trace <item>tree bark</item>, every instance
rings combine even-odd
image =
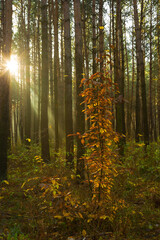
[[[103,18],[103,0],[100,0],[99,3],[99,53],[100,57],[99,55],[100,59],[100,72],[103,72],[103,66],[104,60],[103,62],[104,48],[104,33]]]
[[[97,52],[96,47],[97,47],[96,44],[96,19],[95,4],[95,0],[93,0],[92,5],[92,46],[93,44],[92,49],[93,47],[92,51],[92,55],[93,69],[93,74],[96,73],[97,69],[96,58],[96,50]]]
[[[160,2],[158,3],[157,14],[157,29],[158,41],[157,45],[158,55],[158,80],[157,84],[158,100],[158,105],[157,103],[158,110],[157,108],[158,112],[158,127],[159,129],[158,134],[160,137]]]
[[[153,29],[152,24],[152,2],[151,0],[150,13],[150,71],[149,86],[149,123],[150,139],[152,143],[153,139],[153,133],[154,127],[153,116],[152,95],[153,90],[152,77],[153,73],[152,75],[152,64],[153,66],[152,61],[152,33]]]
[[[85,130],[85,117],[83,112],[82,112],[84,108],[84,104],[82,104],[83,99],[80,95],[81,91],[84,90],[80,86],[83,70],[83,61],[82,46],[83,48],[82,39],[82,35],[81,20],[80,1],[81,0],[74,0],[74,8],[75,28],[75,55],[76,75],[76,97],[77,95],[76,104],[76,131],[80,133],[81,134],[83,134]],[[84,161],[82,158],[85,152],[84,149],[83,145],[80,140],[77,136],[77,176],[79,176],[81,180],[84,179]]]
[[[41,3],[42,24],[42,87],[41,106],[41,152],[42,158],[45,162],[49,162],[50,161],[49,142],[48,123],[48,96],[49,90],[48,71],[48,31],[47,12],[47,2],[46,0],[42,0]]]
[[[71,44],[70,25],[70,10],[69,1],[67,0],[63,0],[63,4],[64,24],[64,40],[65,60],[65,129],[66,149],[66,161],[68,166],[73,168],[74,167],[74,163],[73,158],[74,158],[73,145],[73,136],[68,136],[69,134],[73,134],[73,123],[72,104],[72,63],[71,48]]]
[[[28,0],[28,10],[27,14],[28,18],[27,21],[27,26],[26,43],[26,99],[25,116],[25,141],[26,145],[30,145],[30,141],[29,140],[31,137],[31,105],[30,88],[30,49],[29,45],[30,39],[30,16],[31,0]]]
[[[119,93],[116,94],[117,103],[116,106],[116,131],[122,135],[120,138],[119,143],[119,152],[121,156],[124,154],[124,149],[125,139],[124,134],[125,136],[125,121],[124,102],[124,56],[123,37],[122,29],[121,10],[121,1],[119,0],[117,0],[117,6],[116,25],[116,47],[115,52],[116,50],[115,69],[115,83],[117,83]]]
[[[144,141],[145,145],[148,145],[149,143],[149,137],[148,120],[147,108],[146,93],[145,75],[144,68],[144,60],[142,48],[141,37],[141,30],[138,18],[137,4],[137,0],[133,0],[134,10],[135,29],[136,35],[136,44],[137,58],[137,62],[139,66],[140,79],[141,85],[142,105],[142,115],[143,129]]]
[[[0,76],[0,181],[7,179],[7,159],[8,141],[10,125],[10,111],[9,107],[10,103],[9,99],[10,93],[10,75],[8,70],[7,72],[5,68],[5,73],[1,75]],[[3,39],[3,43],[2,60],[5,64],[6,59],[10,58],[11,51],[12,31],[12,0],[6,0],[4,6],[4,18]]]
[[[58,118],[58,87],[59,69],[59,59],[58,42],[58,0],[55,0],[54,14],[53,19],[54,17],[54,109],[55,127],[55,159],[57,156],[57,154],[59,150],[59,134],[58,127],[59,129]]]

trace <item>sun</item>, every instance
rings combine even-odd
[[[10,73],[14,75],[18,74],[18,59],[16,55],[11,55],[9,62],[8,60],[6,64],[7,70],[9,70]]]

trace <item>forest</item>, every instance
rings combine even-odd
[[[0,240],[145,240],[149,239],[160,240],[160,0],[28,0],[0,0]]]

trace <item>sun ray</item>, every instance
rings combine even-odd
[[[16,75],[18,74],[18,59],[16,55],[11,55],[9,62],[8,60],[6,64],[7,70],[9,70],[11,74]]]

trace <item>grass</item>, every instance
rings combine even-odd
[[[23,147],[13,150],[9,157],[8,180],[0,183],[0,239],[13,240],[47,240],[51,239],[60,240],[73,236],[73,239],[79,240],[85,238],[89,240],[95,239],[100,240],[145,240],[147,239],[156,240],[160,239],[160,148],[159,144],[152,143],[145,152],[142,144],[128,143],[127,144],[123,161],[116,164],[116,169],[118,173],[114,178],[114,182],[109,197],[105,195],[99,204],[91,197],[91,193],[88,184],[85,182],[79,185],[76,182],[76,177],[74,172],[66,168],[62,152],[60,153],[57,162],[46,165],[40,157],[40,152],[38,147],[32,146],[30,150]]]

